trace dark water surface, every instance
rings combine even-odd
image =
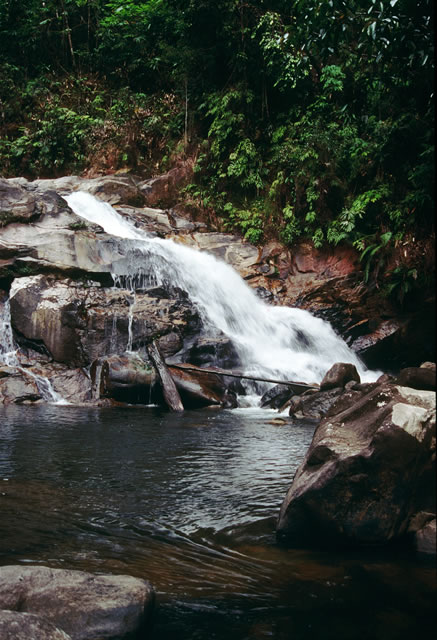
[[[286,549],[275,544],[274,528],[276,517],[294,472],[312,440],[313,425],[269,424],[276,414],[256,409],[187,411],[177,416],[157,408],[101,409],[60,406],[0,407],[0,564],[29,563],[93,571],[128,574],[149,580],[156,587],[158,604],[152,640],[241,640],[250,639],[399,640],[435,630],[435,569],[431,562],[406,551],[382,550],[335,552]]]

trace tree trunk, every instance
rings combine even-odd
[[[150,357],[157,371],[161,381],[163,391],[164,399],[166,403],[171,411],[183,411],[184,409],[179,393],[176,388],[176,386],[167,366],[160,352],[156,341],[153,341],[147,348]]]

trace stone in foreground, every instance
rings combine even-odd
[[[294,546],[322,546],[327,543],[360,545],[383,544],[399,539],[406,533],[411,516],[422,510],[435,509],[433,449],[435,445],[435,393],[384,383],[368,391],[347,391],[340,396],[320,423],[304,460],[298,470],[281,508],[277,529],[278,537]]]
[[[72,640],[70,636],[43,618],[32,614],[5,610],[0,610],[0,636],[1,640]]]
[[[40,566],[11,566],[0,567],[0,609],[30,613],[40,616],[70,636],[72,640],[119,640],[125,638],[145,638],[147,625],[153,609],[154,593],[153,587],[144,580],[122,575],[96,575],[80,571],[56,569]]]

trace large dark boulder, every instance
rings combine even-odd
[[[264,393],[260,401],[260,407],[269,407],[274,409],[278,409],[280,408],[291,399],[295,392],[293,390],[289,385],[277,384]]]
[[[435,434],[435,393],[386,383],[381,385],[357,385],[359,390],[349,390],[342,393],[318,426],[311,445],[294,479],[281,508],[277,530],[279,538],[295,546],[322,545],[327,543],[360,545],[383,544],[402,538],[407,530],[410,519],[417,511],[435,509],[434,458]]]
[[[338,397],[343,391],[342,387],[337,387],[322,391],[308,391],[301,395],[292,397],[288,414],[292,417],[300,419],[320,420],[327,412],[336,401]]]

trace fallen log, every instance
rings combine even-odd
[[[190,370],[197,371],[231,377],[275,384],[281,384],[296,388],[297,390],[301,391],[301,389],[311,389],[318,390],[320,385],[300,382],[281,380],[264,378],[248,375],[240,372],[232,371],[214,367],[215,368],[203,368],[188,364],[173,364],[172,362],[171,366],[189,371]]]
[[[171,411],[183,411],[184,409],[178,390],[159,349],[157,343],[154,341],[147,346],[148,353],[158,373],[162,386],[164,399],[166,403]]]

